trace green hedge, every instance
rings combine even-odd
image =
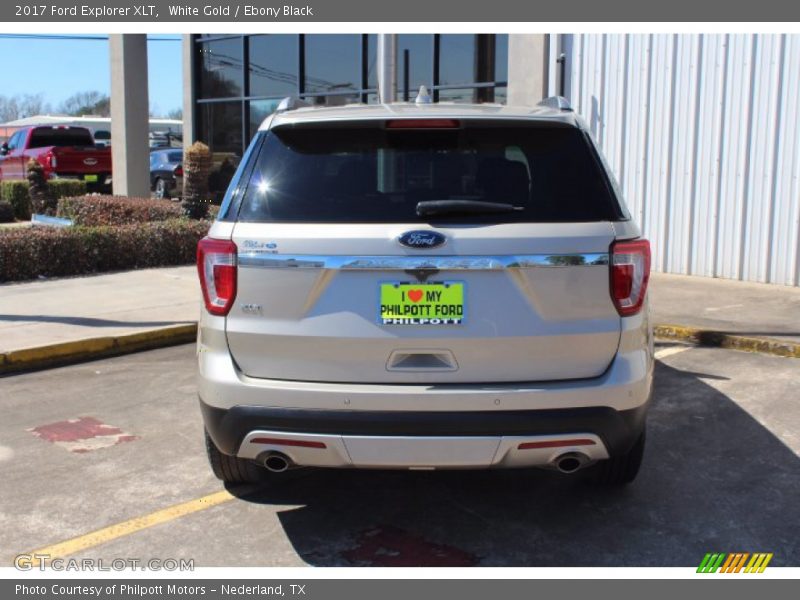
[[[0,183],[0,200],[7,202],[12,206],[16,219],[21,220],[29,220],[31,217],[31,208],[27,182],[19,180],[2,180]]]
[[[0,223],[9,223],[15,221],[15,217],[13,207],[7,202],[0,200]]]
[[[29,192],[29,183],[25,180],[2,180],[0,184],[0,200],[8,202],[13,206],[15,217],[19,220],[29,220],[31,216],[31,208]],[[63,197],[84,195],[87,191],[85,182],[77,180],[65,180],[51,180],[47,182],[51,193],[57,200]]]
[[[75,225],[93,226],[112,225],[122,225],[156,221],[163,221],[180,217],[183,213],[180,204],[161,200],[154,200],[147,198],[134,198],[115,196],[90,195],[86,196],[62,198],[58,201],[57,216],[71,219]]]
[[[66,197],[71,197],[85,195],[87,191],[87,187],[85,182],[80,180],[59,179],[57,180],[48,180],[48,186],[51,192],[56,199],[60,199]]]
[[[19,229],[0,230],[0,282],[34,279],[40,276],[57,277],[175,265],[192,264],[195,260],[197,243],[208,231],[211,222],[180,220],[162,221],[164,222],[108,227],[71,227],[61,228],[39,227]]]

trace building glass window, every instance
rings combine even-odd
[[[200,82],[199,88],[201,98],[231,98],[243,95],[243,64],[242,37],[238,37],[198,43],[200,57],[199,74]]]
[[[309,94],[337,94],[359,92],[362,88],[362,35],[321,34],[304,35],[305,49],[305,80],[304,93]]]
[[[434,36],[419,34],[402,34],[397,36],[397,83],[398,95],[401,100],[407,99],[413,101],[421,85],[431,88],[433,84]],[[408,73],[408,91],[405,86],[405,78],[406,68]]]
[[[270,100],[252,100],[249,104],[249,134],[251,138],[255,135],[263,121],[271,114],[275,111],[280,101],[279,99],[272,99]]]
[[[481,34],[477,35],[445,34],[439,36],[438,77],[438,99],[463,102],[497,102],[494,86],[476,86],[470,94],[467,90],[453,89],[462,86],[466,87],[476,83],[500,83],[505,84],[507,76],[507,35]]]
[[[494,38],[495,50],[495,81],[507,85],[508,75],[508,35],[498,35],[489,36]]]
[[[243,152],[242,127],[242,103],[238,101],[202,103],[198,106],[200,114],[198,138],[209,145],[217,160],[217,154],[226,154],[237,163]]]
[[[370,34],[366,36],[367,50],[365,71],[367,75],[366,86],[369,89],[373,90],[377,89],[377,34]]]
[[[473,82],[486,81],[485,74],[477,72],[476,55],[476,35],[449,34],[440,36],[439,79],[439,84],[447,86],[468,84]]]
[[[197,95],[196,125],[199,139],[209,145],[214,155],[216,165],[238,162],[250,140],[266,117],[273,112],[282,97],[298,95],[318,105],[351,102],[377,103],[377,35],[327,34],[259,34],[246,36],[206,34],[194,37],[198,58],[195,74],[195,87]],[[487,34],[471,35],[455,34],[399,34],[397,38],[397,80],[398,100],[414,100],[420,85],[426,85],[437,101],[466,102],[505,102],[507,94],[508,35]],[[225,165],[218,179],[222,188],[223,175],[230,172],[229,165]]]
[[[277,34],[275,35],[255,35],[249,37],[249,63],[248,68],[249,76],[250,96],[263,96],[284,97],[298,94],[299,88],[299,68],[298,35]]]

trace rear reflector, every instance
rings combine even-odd
[[[297,440],[274,438],[263,438],[253,438],[250,442],[255,444],[274,445],[312,448],[325,449],[326,445],[322,442],[315,441]]]
[[[629,316],[637,314],[642,308],[645,298],[649,279],[651,255],[649,242],[645,239],[616,242],[611,246],[612,261],[610,274],[611,278],[610,286],[612,299],[620,316]]]
[[[206,308],[209,313],[219,316],[227,315],[234,301],[236,295],[237,273],[236,267],[237,247],[231,240],[217,240],[206,237],[200,240],[197,251],[197,266],[202,291]]]
[[[594,440],[587,438],[577,438],[579,439],[557,440],[534,442],[526,442],[518,445],[518,450],[549,448],[553,448],[575,446],[580,446],[597,445]]]
[[[455,129],[460,127],[460,121],[451,119],[399,119],[395,120],[388,120],[385,126],[389,129]]]

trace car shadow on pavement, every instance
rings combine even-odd
[[[702,374],[684,372],[657,363],[655,395],[648,427],[648,441],[643,468],[634,484],[621,490],[594,486],[583,473],[571,476],[537,470],[407,472],[371,471],[297,470],[250,493],[240,490],[243,501],[288,507],[277,515],[300,558],[315,566],[689,566],[698,565],[706,552],[775,552],[771,565],[800,565],[800,458],[732,400],[706,383]]]

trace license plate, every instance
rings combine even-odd
[[[88,174],[84,176],[84,181],[86,182],[90,182],[94,183],[98,181],[98,175],[94,174]]]
[[[385,282],[380,283],[380,295],[379,320],[382,325],[415,326],[462,325],[465,315],[464,282],[446,281],[425,283]]]

